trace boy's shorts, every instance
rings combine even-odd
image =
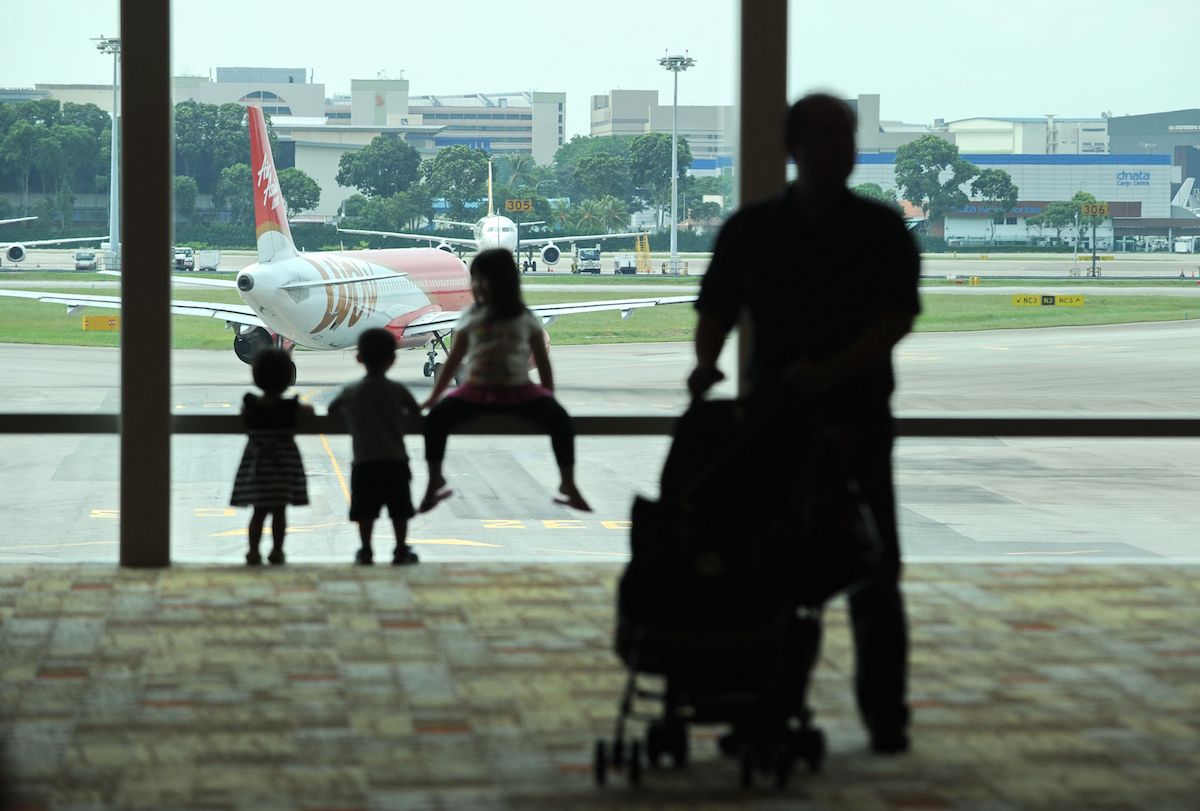
[[[386,504],[391,520],[407,519],[416,515],[411,500],[409,482],[412,477],[406,460],[383,460],[352,464],[350,521],[375,520],[379,515],[382,507]]]

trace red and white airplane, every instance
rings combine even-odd
[[[300,253],[294,245],[262,114],[257,107],[248,107],[258,261],[240,272],[235,281],[176,277],[180,283],[237,289],[244,305],[178,300],[170,301],[171,313],[209,317],[226,321],[235,331],[233,348],[238,358],[249,364],[257,352],[272,345],[290,350],[296,346],[316,350],[343,350],[353,348],[362,331],[379,326],[392,332],[401,347],[429,346],[423,374],[433,376],[438,370],[437,356],[464,309],[473,302],[467,266],[457,257],[437,248],[420,248]],[[694,301],[694,295],[537,305],[529,306],[547,328],[560,315],[615,310],[627,318],[635,309]],[[120,309],[120,297],[0,289],[0,295],[66,305],[71,312],[84,307]]]

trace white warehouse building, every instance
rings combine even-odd
[[[1112,217],[1140,219],[1170,217],[1171,184],[1180,182],[1178,167],[1173,166],[1169,155],[1059,154],[970,154],[962,156],[982,169],[1002,169],[1010,175],[1019,192],[1017,204],[1002,216],[993,211],[982,201],[970,203],[959,211],[946,215],[943,228],[937,223],[930,223],[930,234],[943,234],[948,241],[984,241],[994,237],[996,241],[1024,241],[1039,235],[1035,228],[1032,234],[1025,221],[1042,213],[1049,202],[1070,200],[1078,191],[1088,192],[1098,200],[1109,203]],[[894,170],[895,153],[859,154],[850,184],[875,183],[886,189],[897,189]],[[1097,230],[1097,241],[1102,244],[1112,243],[1111,219]]]

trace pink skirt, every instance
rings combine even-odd
[[[553,397],[553,392],[543,386],[530,382],[517,386],[490,386],[466,384],[449,391],[446,396],[481,405],[496,406],[507,406],[516,405],[547,397]]]

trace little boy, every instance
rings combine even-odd
[[[344,413],[348,423],[353,445],[350,520],[358,523],[361,545],[354,562],[363,566],[373,564],[372,528],[382,506],[386,505],[395,531],[396,545],[392,563],[396,565],[416,564],[419,558],[406,542],[407,521],[414,515],[409,486],[411,475],[404,443],[403,421],[406,416],[420,414],[419,405],[405,386],[386,377],[386,373],[395,361],[396,343],[392,334],[383,329],[369,329],[359,337],[357,360],[365,367],[366,377],[345,386],[328,407],[329,414]]]

